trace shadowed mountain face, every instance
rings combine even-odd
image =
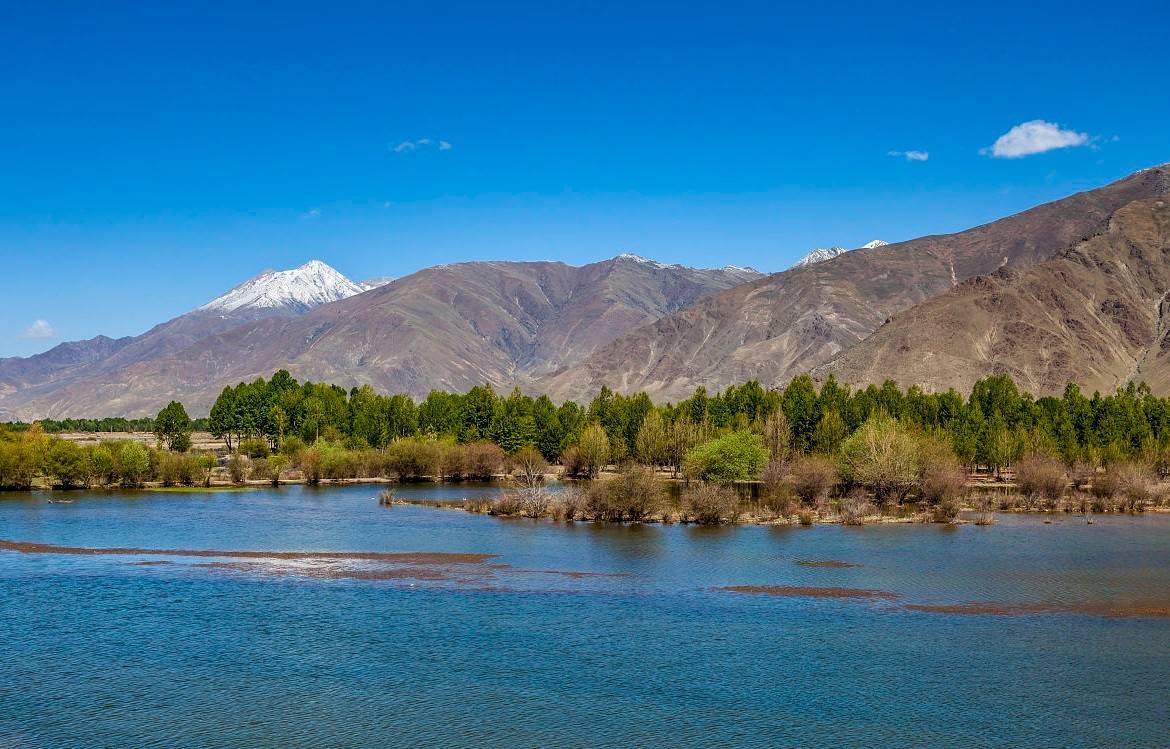
[[[658,400],[684,397],[701,385],[713,391],[751,378],[775,386],[817,366],[868,337],[889,318],[974,277],[993,273],[1001,268],[1023,268],[1044,260],[1098,231],[1114,212],[1133,201],[1163,195],[1170,189],[1169,165],[1143,171],[1099,189],[1074,195],[977,228],[950,235],[930,236],[897,244],[848,252],[814,265],[795,268],[708,297],[686,309],[641,328],[598,350],[579,366],[551,375],[538,383],[539,389],[557,397],[585,397],[605,384],[622,391],[645,390]]]
[[[964,392],[978,379],[989,374],[1008,374],[1024,388],[1038,394],[1059,394],[1070,380],[1088,391],[1110,392],[1132,379],[1147,381],[1157,393],[1170,392],[1170,326],[1167,319],[1170,284],[1170,198],[1153,198],[1132,203],[1115,212],[1102,231],[1047,261],[1019,271],[1004,269],[989,276],[972,279],[939,296],[898,315],[871,336],[817,371],[858,385],[892,378],[904,386],[916,384],[932,391],[954,387]]]
[[[193,414],[205,414],[223,386],[288,368],[295,377],[352,386],[370,384],[381,390],[423,396],[433,388],[464,390],[485,382],[504,388],[529,385],[534,377],[575,363],[618,336],[692,304],[705,295],[760,277],[754,271],[732,268],[707,270],[663,265],[632,256],[578,267],[557,263],[480,262],[438,266],[300,314],[260,313],[258,319],[244,320],[195,312],[167,323],[136,339],[120,341],[118,350],[97,360],[75,364],[38,382],[11,382],[0,395],[0,415],[10,418],[153,414],[170,399],[180,399]],[[0,382],[8,370],[0,366]]]

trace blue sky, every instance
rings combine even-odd
[[[319,257],[353,278],[405,274],[434,263],[476,259],[558,259],[580,264],[630,251],[668,262],[782,269],[811,247],[903,239],[966,228],[1170,159],[1170,97],[1165,86],[1167,3],[1113,5],[1108,13],[1071,4],[982,5],[834,3],[825,10],[774,3],[666,4],[257,3],[153,4],[0,3],[0,252],[6,277],[0,302],[0,356],[33,354],[66,339],[134,334],[196,306],[266,267],[284,268]],[[1038,120],[1038,124],[988,150],[1015,126]]]

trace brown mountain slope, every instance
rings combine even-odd
[[[1080,193],[968,231],[948,235],[932,236],[870,250],[856,250],[812,266],[796,268],[708,297],[687,309],[639,329],[592,354],[581,366],[556,373],[537,383],[541,389],[559,397],[586,397],[604,384],[624,391],[644,389],[657,398],[682,398],[699,385],[717,389],[751,377],[771,386],[817,366],[871,334],[889,317],[942,292],[968,278],[989,274],[1001,267],[1028,267],[1096,231],[1114,211],[1133,201],[1170,192],[1170,164],[1140,172],[1096,190]]]
[[[362,288],[319,261],[311,261],[298,268],[284,271],[266,271],[248,280],[200,308],[155,326],[144,333],[114,340],[104,336],[62,343],[38,355],[0,359],[0,415],[7,413],[14,403],[25,402],[48,396],[75,382],[83,380],[92,381],[103,372],[113,372],[136,363],[177,353],[208,337],[245,323],[268,317],[295,317],[320,304],[360,292]]]
[[[734,269],[697,269],[662,265],[631,256],[578,267],[555,262],[475,262],[433,267],[368,292],[319,307],[301,317],[272,317],[234,326],[173,349],[129,361],[119,352],[117,366],[94,366],[60,386],[21,389],[0,401],[0,408],[10,417],[152,414],[173,397],[184,402],[193,414],[205,413],[224,385],[271,374],[276,368],[287,368],[298,378],[333,382],[347,387],[368,383],[383,391],[423,396],[432,388],[463,389],[487,382],[502,388],[530,384],[532,375],[573,364],[618,336],[697,301],[705,295],[759,276],[753,272]]]
[[[899,314],[870,337],[818,370],[817,374],[833,373],[840,379],[857,385],[892,378],[905,386],[916,384],[932,391],[953,387],[965,392],[978,377],[1006,373],[1034,393],[1056,394],[1071,380],[1090,390],[1112,391],[1132,378],[1145,379],[1161,393],[1170,392],[1170,331],[1164,318],[1170,281],[1170,201],[1156,198],[1135,202],[1117,211],[1100,234],[1078,243],[1062,255],[1020,271],[1004,270],[965,282],[949,292]]]

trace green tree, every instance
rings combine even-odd
[[[722,483],[756,479],[768,460],[768,452],[760,435],[747,431],[740,431],[727,434],[699,445],[688,452],[683,461],[683,469],[688,477]]]
[[[636,456],[642,463],[653,466],[660,466],[666,464],[669,459],[669,431],[660,413],[656,410],[652,410],[645,417],[638,432],[636,440]]]
[[[122,443],[115,456],[118,472],[124,485],[132,487],[141,486],[149,475],[151,464],[149,451],[140,443],[130,440]]]
[[[820,417],[817,391],[811,378],[807,375],[800,375],[792,380],[783,391],[782,407],[792,432],[792,444],[799,452],[807,453],[811,450],[812,434]]]
[[[610,442],[608,435],[599,423],[594,422],[587,427],[582,434],[578,447],[580,457],[584,464],[586,474],[591,478],[595,477],[609,462],[611,453]]]
[[[181,403],[177,401],[172,401],[161,410],[155,418],[155,423],[154,433],[160,442],[164,443],[171,451],[183,453],[190,449],[191,445],[192,421]]]
[[[229,453],[233,448],[233,438],[239,430],[239,423],[236,411],[236,393],[234,387],[228,386],[223,389],[210,410],[209,423],[209,430],[213,436],[224,441]]]
[[[846,479],[871,491],[880,502],[894,501],[899,503],[914,487],[920,472],[917,438],[885,411],[877,411],[841,445],[842,472]]]
[[[813,451],[827,455],[831,455],[835,453],[842,442],[848,434],[848,430],[844,421],[836,410],[831,410],[824,413],[813,432],[811,443]]]
[[[46,469],[48,474],[55,479],[54,483],[65,488],[70,488],[83,486],[88,482],[91,471],[89,456],[84,448],[72,441],[61,439],[55,439],[49,448]]]

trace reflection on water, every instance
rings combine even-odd
[[[781,527],[612,526],[501,519],[433,507],[377,505],[378,485],[220,493],[73,493],[71,504],[48,504],[46,494],[0,495],[0,747],[759,746],[1165,746],[1170,650],[1170,516],[1105,516],[1091,526],[1074,517],[1003,516],[994,527],[920,525]],[[449,502],[501,490],[492,484],[395,486],[398,497]]]

